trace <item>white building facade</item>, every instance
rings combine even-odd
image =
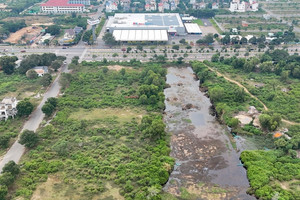
[[[6,120],[10,117],[14,117],[17,113],[17,104],[18,102],[16,98],[14,97],[5,97],[0,104],[0,121],[2,120]]]
[[[70,4],[68,0],[49,0],[49,1],[43,4],[41,4],[41,11],[45,13],[63,14],[66,13],[80,13],[84,12],[84,4]]]

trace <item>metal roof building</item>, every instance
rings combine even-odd
[[[202,32],[198,24],[194,23],[186,23],[184,24],[188,34],[202,34]]]
[[[166,30],[114,30],[113,33],[113,35],[117,41],[159,41],[168,41],[168,37],[167,32]]]
[[[109,18],[106,28],[107,32],[113,33],[117,41],[168,41],[168,34],[173,35],[185,35],[185,28],[183,23],[178,13],[126,13],[116,13],[115,16]]]

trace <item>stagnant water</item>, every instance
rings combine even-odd
[[[249,185],[246,174],[246,170],[240,165],[239,154],[232,147],[229,139],[225,132],[225,128],[221,126],[211,114],[209,110],[211,105],[210,100],[203,93],[199,91],[199,82],[195,80],[193,72],[191,68],[178,68],[168,67],[167,82],[171,87],[164,90],[166,98],[165,103],[166,107],[164,119],[167,126],[167,130],[172,133],[171,142],[171,156],[176,159],[176,163],[168,181],[163,190],[177,196],[182,195],[183,189],[201,199],[236,199],[249,200],[254,198],[245,193]]]

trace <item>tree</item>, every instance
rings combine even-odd
[[[174,45],[173,44],[172,49],[177,50],[179,50],[180,46],[179,48],[179,45]]]
[[[29,116],[32,112],[34,108],[33,104],[27,99],[26,99],[22,101],[20,101],[17,105],[17,109],[19,117],[20,116]]]
[[[273,64],[272,61],[266,61],[268,62],[263,62],[260,66],[261,73],[262,72],[268,72],[266,73],[272,72],[273,68]]]
[[[20,168],[14,161],[10,161],[6,164],[5,165],[2,170],[2,173],[10,173],[14,176],[17,176],[20,172]]]
[[[53,105],[49,103],[45,103],[42,108],[42,112],[48,117],[52,114],[55,109],[55,107]]]
[[[233,127],[231,128],[236,128],[238,126],[239,122],[240,121],[236,118],[231,118],[228,124],[228,126]]]
[[[48,46],[50,45],[50,41],[51,40],[47,39],[45,41],[44,39],[44,44]]]
[[[103,73],[105,74],[109,71],[108,66],[107,68],[106,66],[102,68]]]
[[[179,64],[182,64],[184,59],[183,57],[179,57],[177,60],[178,65]]]
[[[247,42],[247,38],[243,37],[242,37],[240,41],[241,44],[244,45],[242,44],[247,44],[248,40]]]
[[[253,44],[253,45],[257,44],[257,39],[254,35],[253,37],[249,39],[249,43]]]
[[[222,38],[221,41],[224,45],[225,43],[225,45],[230,43],[231,42],[230,37],[227,33],[225,36],[225,37]]]
[[[209,91],[209,97],[211,98],[213,102],[217,102],[221,100],[224,95],[224,89],[222,88],[223,87],[217,86],[215,87],[210,90]]]
[[[70,82],[71,82],[72,76],[70,73],[62,73],[60,79],[59,78],[59,83],[62,88],[63,89],[64,89],[69,86]]]
[[[219,60],[220,54],[216,53],[218,54],[214,54],[211,59],[212,62],[218,62]]]
[[[56,60],[51,63],[51,68],[52,68],[56,71],[61,67],[63,63],[62,62],[61,60]]]
[[[52,35],[58,35],[60,32],[60,27],[57,25],[53,25],[49,26],[46,30],[46,33],[50,33]]]
[[[107,45],[112,46],[117,44],[117,43],[114,36],[110,33],[106,33],[102,38],[102,39],[105,43]]]
[[[133,49],[131,47],[127,47],[126,52],[128,53]]]
[[[44,75],[40,80],[41,85],[45,87],[49,86],[51,84],[52,80],[52,76],[48,73],[44,74]]]
[[[3,72],[8,75],[13,73],[16,65],[15,62],[19,59],[15,56],[2,56],[4,57],[0,57],[0,68],[2,67]]]
[[[144,94],[142,95],[141,95],[139,99],[141,104],[147,104],[148,100],[147,96]]]
[[[7,186],[3,185],[0,185],[0,199],[2,200],[6,199],[6,196],[8,192],[8,190]]]
[[[36,71],[32,69],[31,69],[27,71],[26,76],[30,79],[34,79],[38,78],[38,75]]]
[[[19,143],[23,145],[28,148],[32,148],[37,145],[37,144],[39,140],[39,138],[37,134],[32,131],[28,130],[24,130],[20,137]]]
[[[186,44],[186,40],[184,38],[180,40],[179,43],[182,44]]]

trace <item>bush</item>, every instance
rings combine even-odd
[[[25,145],[25,147],[30,148],[32,148],[36,146],[39,140],[39,138],[37,134],[32,131],[26,130],[24,130],[20,137],[19,143]]]

